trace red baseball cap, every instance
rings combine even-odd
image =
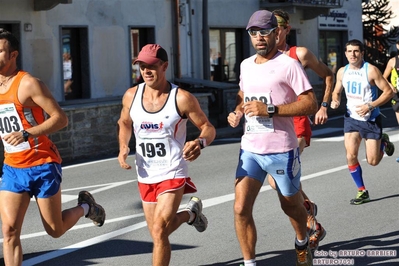
[[[167,52],[160,45],[156,44],[146,44],[141,50],[136,60],[134,60],[133,64],[135,64],[138,62],[143,62],[150,65],[153,65],[157,63],[161,60],[165,62],[169,60],[168,59]]]

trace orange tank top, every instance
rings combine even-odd
[[[34,126],[42,123],[46,120],[48,116],[41,107],[37,106],[32,107],[28,106],[24,106],[19,102],[18,95],[18,89],[22,78],[28,72],[19,71],[9,89],[6,93],[0,95],[0,132],[1,136],[6,135],[12,132],[26,130]],[[4,149],[4,163],[10,166],[18,168],[26,168],[52,162],[61,163],[61,158],[55,145],[45,134],[34,138],[30,137],[27,142],[25,142],[17,146],[10,146],[3,141]]]

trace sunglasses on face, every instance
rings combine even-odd
[[[265,37],[271,34],[276,28],[272,28],[270,29],[266,29],[256,30],[250,29],[248,30],[248,34],[252,37],[256,38],[259,33],[261,35],[259,36]]]

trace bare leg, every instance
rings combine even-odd
[[[240,245],[244,260],[249,260],[255,258],[255,251],[257,239],[257,235],[255,223],[253,217],[253,206],[262,184],[257,180],[247,177],[243,177],[245,178],[236,179],[235,194],[234,212],[235,218],[235,224],[236,234]]]
[[[177,229],[180,225],[189,220],[189,214],[185,211],[176,213],[181,202],[184,190],[184,188],[180,189],[180,190],[163,194],[159,196],[156,204],[150,203],[143,203],[144,212],[150,233],[154,243],[153,252],[153,266],[165,266],[169,265],[171,256],[171,249],[169,239],[169,235]]]
[[[301,193],[296,193],[295,195],[288,197],[282,195],[278,192],[281,205],[281,207],[285,213],[289,218],[292,225],[296,233],[298,239],[305,240],[307,236],[307,213],[305,208],[303,204],[304,200]]]
[[[3,249],[5,265],[22,265],[22,248],[20,238],[21,230],[25,214],[30,202],[30,198],[28,193],[23,193],[19,194],[6,191],[0,191],[0,213],[2,221],[3,243]]]
[[[300,156],[304,150],[304,148],[305,148],[307,144],[306,145],[306,141],[304,137],[299,138],[296,140],[298,140],[299,150]]]
[[[47,233],[52,237],[57,238],[61,236],[68,230],[76,224],[80,218],[84,215],[84,211],[82,207],[78,206],[62,211],[61,200],[61,189],[56,194],[49,198],[37,198],[37,203],[41,214],[42,222]]]

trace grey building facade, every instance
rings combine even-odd
[[[13,32],[20,41],[19,63],[21,68],[44,81],[68,115],[70,123],[68,127],[51,137],[57,145],[65,162],[69,162],[101,156],[116,156],[118,152],[116,125],[121,106],[121,97],[128,88],[140,81],[140,74],[131,62],[146,43],[158,43],[168,51],[169,59],[168,79],[195,93],[205,111],[218,128],[224,126],[225,112],[234,106],[234,95],[238,88],[240,61],[254,53],[245,29],[249,16],[258,9],[283,9],[289,12],[293,29],[290,35],[290,42],[294,45],[306,46],[328,65],[329,49],[335,49],[338,65],[346,64],[343,52],[344,43],[349,39],[362,39],[361,0],[281,1],[277,0],[74,0],[0,0],[0,26]],[[322,80],[313,73],[309,72],[309,78],[318,93],[322,94]],[[212,61],[217,58],[218,75],[211,77]],[[71,86],[66,85],[68,80],[72,81]]]

